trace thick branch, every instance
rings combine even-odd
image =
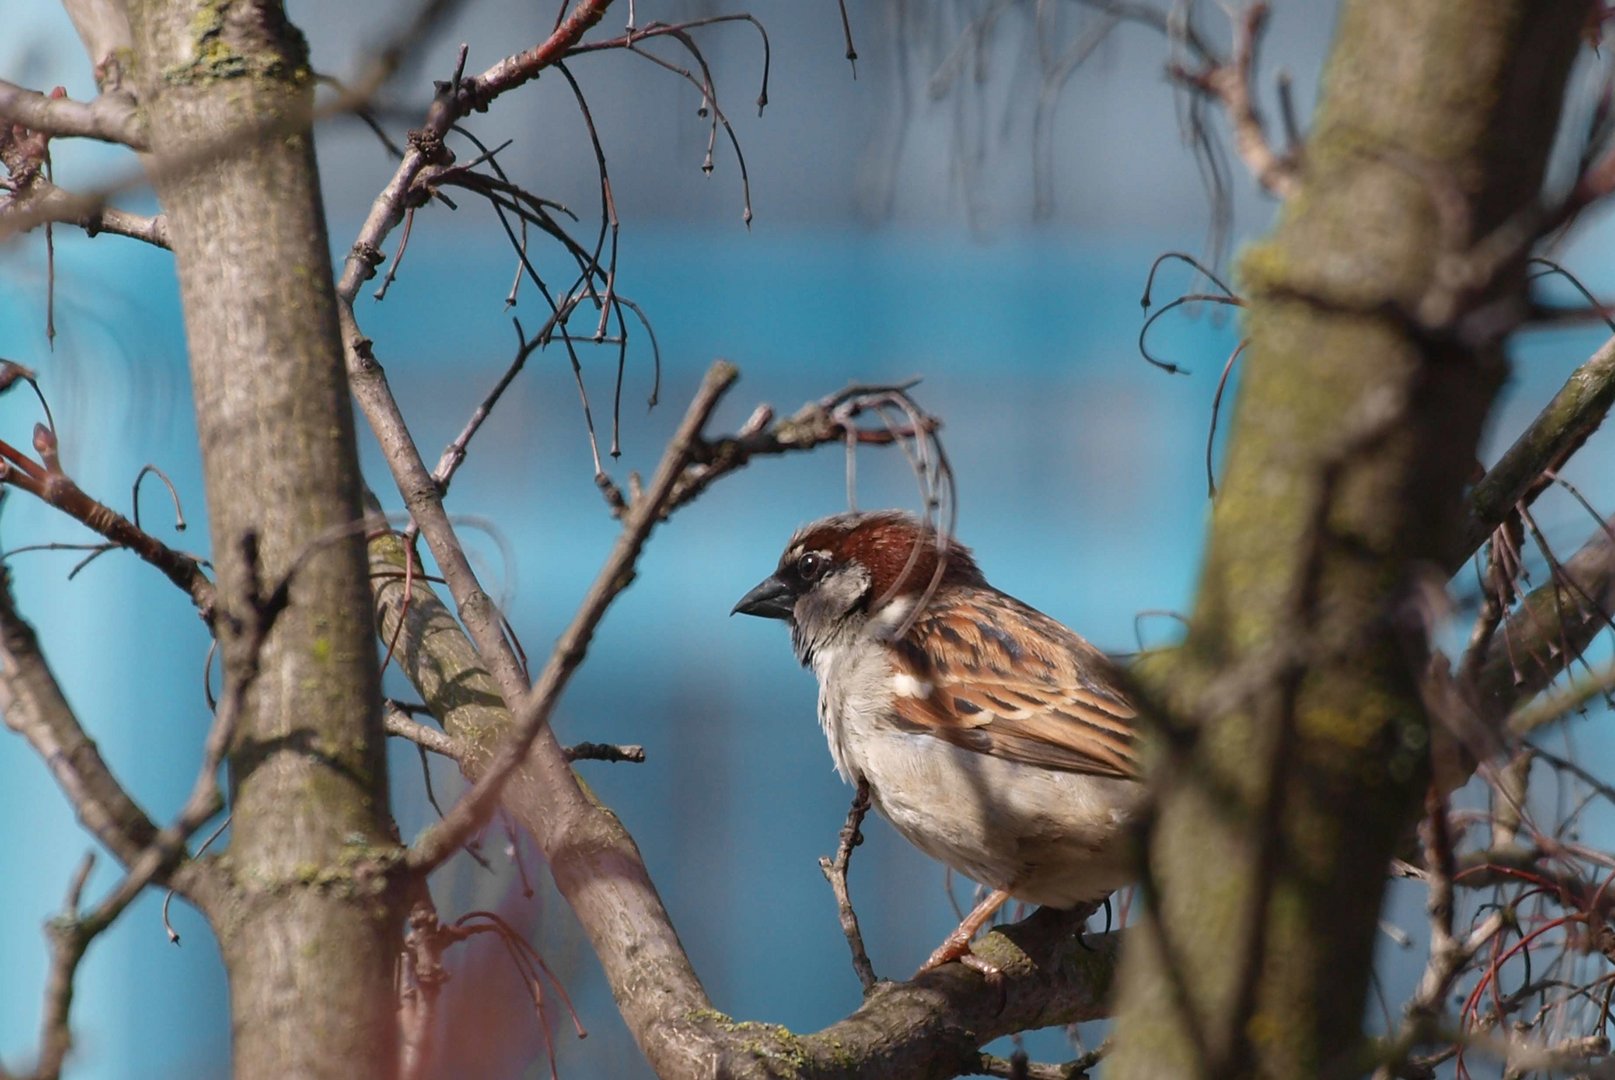
[[[1291,200],[1270,236],[1242,257],[1250,347],[1194,611],[1184,645],[1143,673],[1157,700],[1156,717],[1181,735],[1164,752],[1146,850],[1152,890],[1144,917],[1172,934],[1142,934],[1124,958],[1114,1055],[1106,1071],[1121,1080],[1207,1073],[1227,1037],[1251,1055],[1236,1073],[1301,1077],[1343,1068],[1359,1045],[1386,865],[1410,824],[1428,780],[1428,709],[1418,690],[1426,642],[1397,628],[1422,565],[1447,561],[1463,529],[1462,498],[1484,422],[1507,367],[1498,339],[1430,332],[1391,313],[1416,310],[1437,276],[1440,253],[1483,238],[1540,191],[1567,79],[1590,5],[1584,0],[1473,0],[1460,9],[1436,0],[1352,0],[1344,4],[1309,141],[1305,196]],[[1307,650],[1293,694],[1281,670],[1231,700],[1214,702],[1214,690],[1293,644],[1331,643]],[[1361,416],[1390,416],[1379,435],[1330,465]],[[1476,306],[1524,297],[1523,266],[1468,303]],[[1445,216],[1428,177],[1451,178],[1464,213]],[[1283,737],[1293,741],[1273,774],[1250,766]],[[1316,568],[1317,604],[1299,614],[1290,600]],[[1241,973],[1255,970],[1259,983],[1247,1009],[1239,994]],[[1255,912],[1265,931],[1250,939],[1234,932]],[[1283,815],[1263,813],[1283,786]],[[1323,506],[1322,530],[1311,528],[1313,507]],[[1404,160],[1416,149],[1418,173]]]
[[[53,97],[0,79],[0,123],[19,124],[33,131],[54,137],[83,137],[121,144],[140,151],[146,148],[144,129],[133,100],[122,94],[103,95],[89,102],[80,102],[61,97]]]
[[[358,453],[333,296],[330,257],[312,134],[314,84],[307,69],[306,43],[275,4],[220,4],[204,0],[126,0],[135,45],[131,73],[149,122],[151,178],[169,225],[181,294],[219,606],[215,624],[226,687],[246,687],[228,752],[231,782],[230,901],[206,908],[230,976],[234,1075],[363,1078],[395,1075],[397,1032],[393,977],[405,897],[394,869],[401,854],[390,821],[379,673],[363,543]],[[259,585],[286,582],[284,608],[260,642],[253,628]]]

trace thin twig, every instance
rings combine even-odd
[[[78,487],[45,452],[40,453],[45,463],[35,462],[6,442],[0,440],[0,484],[7,484],[25,491],[68,515],[117,546],[128,549],[159,570],[190,597],[205,621],[211,621],[215,597],[213,584],[204,574],[197,560],[169,547]],[[36,427],[36,447],[47,431]],[[53,435],[45,445],[54,447]]]
[[[1236,151],[1262,187],[1278,198],[1288,198],[1298,190],[1300,182],[1299,160],[1293,148],[1284,152],[1275,151],[1267,138],[1265,126],[1257,109],[1253,89],[1256,54],[1270,11],[1264,0],[1255,0],[1234,18],[1233,58],[1227,63],[1208,63],[1197,71],[1191,71],[1181,65],[1171,65],[1168,70],[1174,77],[1221,102],[1233,126]]]
[[[383,711],[383,719],[386,732],[390,735],[407,739],[423,749],[448,758],[458,763],[464,761],[465,749],[459,740],[445,732],[413,720],[397,703],[389,701]]]
[[[840,835],[835,858],[820,857],[819,865],[835,896],[842,931],[850,949],[854,970],[866,994],[875,984],[877,979],[864,944],[848,886],[848,873],[853,850],[863,842],[861,824],[871,805],[868,781],[861,778]]]
[[[582,0],[565,20],[541,43],[521,53],[506,57],[475,77],[457,79],[438,95],[390,182],[377,197],[344,264],[336,292],[344,303],[350,306],[361,283],[375,274],[375,256],[389,232],[402,220],[418,178],[429,166],[445,164],[442,141],[454,122],[488,105],[494,98],[537,77],[541,71],[565,55],[603,15],[611,0]]]
[[[62,912],[45,925],[51,958],[41,1018],[40,1055],[33,1074],[39,1080],[55,1080],[60,1074],[71,1045],[70,1010],[77,967],[96,932],[86,927],[80,915],[81,897],[95,860],[93,852],[85,854],[70,882]]]
[[[536,683],[513,709],[513,734],[468,792],[443,820],[430,827],[406,854],[406,866],[415,873],[428,873],[455,851],[487,819],[508,777],[521,764],[534,740],[545,727],[557,700],[585,655],[593,632],[610,604],[631,581],[641,549],[673,497],[675,487],[700,442],[703,425],[739,375],[733,365],[719,361],[709,371],[662,458],[648,490],[628,508],[618,540],[587,596],[554,649]]]
[[[668,513],[695,499],[717,479],[746,465],[753,457],[777,455],[845,441],[868,445],[889,445],[905,439],[931,434],[940,429],[940,419],[922,412],[918,428],[861,427],[850,422],[874,403],[896,392],[907,393],[908,387],[869,386],[854,384],[820,400],[808,403],[791,416],[767,424],[767,415],[758,423],[750,422],[735,436],[700,443],[685,474],[681,477],[668,506]]]

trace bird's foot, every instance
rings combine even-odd
[[[942,942],[916,972],[916,976],[958,959],[970,966],[975,966],[971,962],[986,964],[971,952],[970,943],[975,931],[962,925]]]
[[[1010,897],[1006,890],[994,890],[973,909],[953,932],[948,935],[916,973],[922,974],[949,962],[957,960],[988,978],[1002,981],[1002,973],[995,967],[971,953],[971,941]]]
[[[987,984],[997,995],[998,1012],[1004,1008],[1007,992],[1006,981],[1002,970],[984,958],[972,953],[969,938],[961,938],[957,931],[938,947],[916,973],[916,977],[956,959],[961,965],[979,973]]]

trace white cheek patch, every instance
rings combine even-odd
[[[915,698],[927,698],[932,694],[933,688],[930,682],[918,679],[906,673],[898,673],[892,676],[893,691],[897,696]]]
[[[905,596],[893,599],[869,618],[869,634],[878,639],[889,640],[896,630],[904,624],[913,611],[917,600],[912,597]]]

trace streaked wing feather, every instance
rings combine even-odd
[[[896,671],[929,688],[929,694],[896,698],[896,713],[912,727],[976,752],[1044,767],[1119,778],[1137,778],[1136,711],[1107,679],[1113,665],[1103,654],[1061,624],[1014,599],[995,592],[973,590],[970,604],[938,605],[919,619],[904,639],[896,643]],[[1009,627],[1026,626],[1032,634],[1010,634]]]

